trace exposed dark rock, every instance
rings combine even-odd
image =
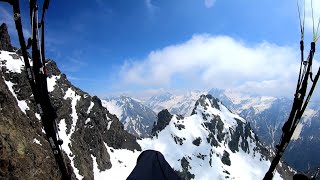
[[[200,153],[197,155],[197,158],[204,160],[204,158],[208,155],[204,155]]]
[[[231,138],[231,140],[228,145],[231,151],[235,153],[236,151],[240,151],[239,150],[239,143],[240,145],[243,151],[249,153],[249,149],[247,139],[249,136],[252,140],[253,139],[256,137],[251,137],[251,132],[249,131],[252,131],[249,123],[245,123],[238,119],[235,119],[237,123],[236,129],[234,130],[230,128]],[[241,143],[238,142],[240,142],[240,138],[241,139]]]
[[[173,116],[174,115],[171,115],[167,109],[165,109],[161,111],[158,114],[158,118],[157,123],[154,124],[152,130],[152,134],[153,136],[157,134],[159,132],[163,130],[170,122]]]
[[[226,170],[223,171],[223,172],[229,175],[231,174]]]
[[[192,143],[197,146],[199,146],[201,144],[202,140],[199,136],[198,138],[195,139]]]
[[[4,145],[4,141],[2,137],[0,135],[0,178],[5,177],[9,177],[9,160],[6,147]]]
[[[229,166],[231,165],[230,154],[226,151],[225,150],[221,159],[222,163]]]
[[[187,140],[185,138],[181,138],[175,135],[171,134],[171,135],[174,140],[176,144],[178,144],[182,145],[184,140]]]
[[[181,124],[174,123],[175,127],[176,127],[180,130],[185,129],[185,125]],[[179,120],[178,123],[180,123]]]
[[[177,120],[183,120],[185,118],[181,115],[178,115],[176,116]]]
[[[212,168],[212,160],[213,152],[211,148],[209,156],[209,164]]]
[[[9,37],[7,25],[5,23],[1,23],[3,24],[0,27],[0,50],[9,51],[13,52],[13,46],[11,44],[10,35]]]
[[[190,180],[190,179],[194,179],[195,177],[195,175],[190,173],[189,170],[190,168],[191,170],[191,166],[190,166],[188,161],[184,156],[181,160],[181,162],[182,172],[178,171],[175,172],[183,179]]]
[[[221,143],[225,136],[225,133],[223,132],[224,124],[221,120],[220,116],[217,116],[213,115],[213,118],[208,122],[203,123],[203,126],[209,130],[209,135],[207,139],[208,143],[216,147],[220,146],[219,145],[218,141],[219,142]]]

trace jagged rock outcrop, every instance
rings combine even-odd
[[[173,117],[167,109],[165,109],[161,111],[158,114],[158,118],[157,122],[154,123],[151,134],[154,135],[158,134],[156,133],[162,130],[168,125],[172,118]]]
[[[66,75],[60,72],[54,61],[48,60],[46,64],[48,71],[48,89],[50,93],[50,98],[57,115],[56,121],[59,129],[59,134],[64,142],[62,148],[66,152],[65,157],[66,161],[69,162],[74,171],[73,178],[94,179],[93,170],[95,162],[99,170],[103,171],[112,168],[111,155],[106,148],[136,150],[142,150],[136,141],[136,137],[126,132],[123,126],[116,116],[110,113],[106,108],[102,106],[101,100],[97,96],[92,96],[71,84],[67,79]],[[34,105],[35,103],[24,69],[24,65],[17,54],[6,51],[0,51],[0,65],[1,69],[0,86],[0,152],[0,178],[19,179],[59,179],[60,174],[47,140],[42,128],[42,123]],[[0,50],[8,50],[8,44]]]
[[[8,29],[6,24],[4,23],[2,23],[0,27],[0,50],[11,51],[13,51],[13,47],[11,43],[10,37],[8,33]]]

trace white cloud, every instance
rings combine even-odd
[[[214,4],[216,0],[204,0],[205,7],[207,8],[211,8]]]
[[[148,56],[143,60],[131,60],[126,62],[122,67],[120,74],[120,81],[126,86],[138,86],[148,88],[176,88],[180,86],[196,89],[215,87],[224,88],[238,88],[250,92],[273,95],[287,95],[293,92],[298,74],[299,62],[299,50],[289,47],[277,45],[265,42],[252,46],[247,45],[228,36],[213,36],[206,34],[192,36],[191,39],[181,44],[174,45],[150,52]]]

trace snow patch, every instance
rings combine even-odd
[[[54,89],[55,84],[56,86],[56,82],[59,78],[60,80],[60,75],[58,76],[52,76],[50,79],[48,76],[47,81],[48,92],[52,92]]]
[[[89,119],[88,117],[86,121],[85,120],[85,125],[91,121],[90,117]]]
[[[42,146],[42,145],[38,139],[34,138],[33,140],[33,144],[34,143],[38,144]]]
[[[89,114],[94,105],[95,104],[91,101],[89,108],[88,106],[87,114]]]
[[[97,164],[96,159],[95,157],[91,155],[93,162],[94,179],[97,180],[105,180],[107,176],[111,178],[111,179],[115,179],[124,180],[128,177],[134,168],[136,164],[137,159],[141,152],[137,151],[132,151],[125,149],[114,149],[110,147],[105,143],[104,144],[110,156],[110,161],[112,165],[112,168],[105,171],[100,171]]]
[[[41,117],[39,113],[35,113],[35,117],[39,120],[41,120]]]
[[[107,130],[109,130],[113,121],[109,121],[107,125]]]
[[[4,64],[0,63],[0,67],[5,66],[9,72],[17,73],[21,73],[24,66],[24,63],[21,57],[15,53],[10,52],[6,51],[0,51],[1,56],[0,57],[0,61],[7,61]],[[14,59],[11,55],[19,57],[19,59]]]
[[[309,123],[311,123],[312,118],[316,115],[317,111],[313,109],[306,109],[304,112],[304,113],[302,117],[303,121],[298,124],[293,134],[291,139],[294,140],[295,140],[299,139],[301,131],[302,131],[303,127]]]
[[[77,179],[83,179],[83,175],[82,177],[79,173],[79,170],[75,167],[74,160],[74,156],[69,146],[70,145],[71,147],[71,139],[70,141],[71,135],[72,133],[67,134],[67,127],[65,121],[65,119],[61,119],[61,120],[58,126],[59,128],[59,135],[62,140],[63,138],[64,143],[62,145],[62,149],[65,151],[69,158],[71,162],[71,165],[75,174]]]
[[[69,98],[70,99],[71,99],[72,114],[71,112],[72,119],[72,123],[70,132],[70,136],[75,131],[76,123],[77,125],[78,116],[76,110],[76,106],[78,101],[80,100],[81,96],[77,95],[75,91],[73,91],[70,87],[66,92],[64,98],[65,100]]]
[[[296,128],[292,136],[291,140],[295,140],[299,139],[301,131],[302,131],[303,125],[302,123],[299,123]]]
[[[30,109],[27,104],[25,100],[18,100],[17,96],[13,89],[13,87],[15,84],[9,81],[6,81],[5,79],[5,83],[11,92],[13,96],[14,96],[18,103],[18,105],[21,110],[24,114],[26,114],[26,110],[30,110]]]

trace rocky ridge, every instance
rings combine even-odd
[[[4,24],[2,25],[1,34],[0,64],[1,68],[0,89],[1,116],[0,125],[0,159],[1,163],[0,172],[0,178],[35,179],[56,179],[60,176],[59,172],[43,130],[39,115],[35,109],[33,96],[24,70],[24,65],[19,55],[13,52],[8,52],[12,46]],[[93,164],[97,163],[99,170],[106,170],[112,168],[113,165],[110,160],[112,156],[106,148],[136,150],[142,149],[137,142],[135,137],[125,131],[123,126],[115,115],[109,113],[107,109],[103,107],[100,99],[95,96],[91,96],[87,93],[72,85],[67,79],[66,75],[60,72],[55,62],[49,59],[46,64],[48,71],[48,89],[50,92],[51,101],[58,115],[57,122],[59,129],[59,134],[65,142],[62,147],[65,152],[65,159],[70,162],[74,172],[72,177],[78,179],[82,178],[89,179],[94,179]]]

